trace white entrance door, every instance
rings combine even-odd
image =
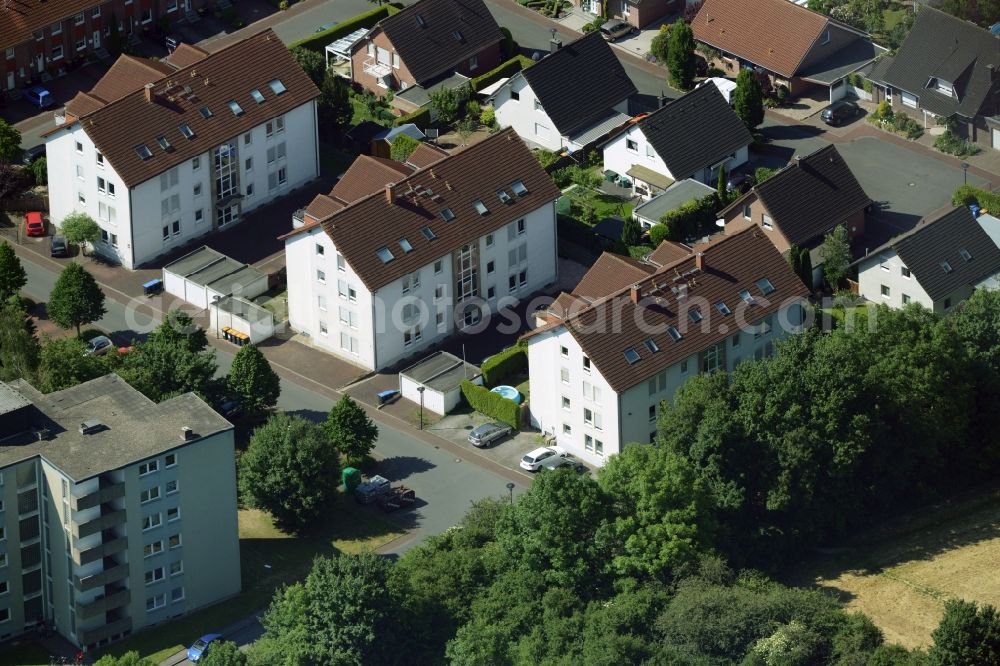
[[[93,50],[97,50],[101,48],[101,35],[100,30],[93,30]]]
[[[13,71],[7,72],[7,90],[13,90],[15,86],[15,75]],[[994,143],[1000,147],[1000,144]]]
[[[42,73],[44,70],[44,55],[39,53],[36,57],[36,67],[37,73]]]

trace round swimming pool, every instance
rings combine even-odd
[[[501,385],[492,389],[492,392],[497,393],[503,397],[512,400],[517,403],[520,404],[522,400],[522,396],[514,387],[506,385]]]

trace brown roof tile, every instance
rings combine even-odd
[[[405,162],[417,168],[422,168],[441,160],[449,155],[448,151],[442,148],[427,143],[421,142]]]
[[[654,271],[655,267],[621,255],[604,252],[590,268],[573,291],[574,296],[585,299],[591,302],[628,286],[648,276]]]
[[[827,17],[785,0],[705,0],[691,24],[696,39],[733,54],[786,77],[791,77],[828,24]]]
[[[693,250],[682,243],[665,240],[647,257],[649,261],[660,266],[664,266],[675,262],[691,255]]]
[[[394,197],[391,203],[384,191],[364,198],[323,220],[323,228],[370,291],[374,291],[475,239],[497,230],[558,198],[560,193],[536,159],[512,129],[508,129],[456,153],[399,181],[394,187]],[[376,253],[382,247],[390,248],[394,258],[385,264]],[[512,191],[511,184],[520,180],[528,191],[520,197]],[[503,204],[496,193],[501,188],[507,192],[512,203]],[[475,200],[481,200],[489,210],[484,216],[475,209]],[[405,253],[397,242],[405,237],[413,248]],[[435,238],[429,241],[421,230],[426,227],[433,231]],[[455,218],[446,221],[441,213],[449,208]]]
[[[199,47],[181,42],[175,49],[175,50],[164,59],[176,68],[183,68],[199,62],[209,55],[209,52]]]
[[[790,299],[806,298],[808,291],[770,241],[756,227],[694,248],[702,253],[703,269],[697,269],[694,255],[665,266],[639,283],[641,297],[639,305],[632,304],[631,287],[618,290],[571,317],[564,324],[613,389],[620,393],[690,356],[706,349],[733,334],[741,325],[752,324],[788,305]],[[692,323],[686,309],[699,304],[704,318],[699,325]],[[755,282],[766,277],[775,289],[765,297]],[[671,288],[685,284],[687,296],[682,306]],[[757,301],[747,306],[738,294],[746,288]],[[629,364],[623,353],[630,347],[639,355],[639,361]],[[675,326],[683,335],[677,342],[665,331],[668,325]],[[733,314],[721,315],[713,304],[724,301]],[[643,343],[651,337],[660,351],[652,352]],[[641,330],[639,322],[645,322],[649,330]]]
[[[88,93],[109,103],[117,100],[144,87],[148,83],[153,83],[174,72],[175,69],[162,62],[128,55],[121,55]]]
[[[365,155],[361,155],[355,160],[336,184],[330,194],[346,202],[353,202],[366,196],[383,190],[386,185],[400,180],[414,172],[415,168],[393,160]]]
[[[93,112],[107,104],[106,100],[96,97],[92,94],[84,92],[78,92],[65,106],[66,112],[74,117],[74,121],[85,114]],[[52,133],[61,128],[57,127],[53,132],[46,132],[45,135]],[[67,117],[67,125],[71,122]]]
[[[179,70],[159,80],[154,87],[153,102],[146,101],[144,89],[140,89],[84,116],[80,120],[85,130],[128,187],[133,187],[196,155],[207,151],[274,117],[288,112],[317,97],[319,91],[272,30],[268,29],[214,53],[194,65]],[[135,147],[145,144],[154,156],[144,160],[139,157]],[[281,80],[286,90],[277,95],[268,84],[273,79]],[[193,139],[184,138],[179,129],[180,123],[187,123],[194,133]],[[237,117],[228,106],[229,100],[236,100],[244,112]],[[256,87],[266,100],[258,105],[249,94]],[[165,151],[156,143],[159,136],[167,137],[171,147]],[[203,107],[209,108],[213,115],[205,119],[198,110]],[[258,66],[248,67],[248,63],[262,63]]]
[[[5,48],[10,47],[32,38],[32,34],[37,30],[43,29],[58,21],[68,18],[100,3],[95,0],[6,0],[0,7],[0,47]]]
[[[325,194],[317,194],[305,210],[305,214],[315,222],[320,220],[346,207],[346,203]]]

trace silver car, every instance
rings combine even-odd
[[[508,424],[496,422],[481,425],[472,430],[468,436],[468,441],[474,446],[478,448],[483,448],[489,446],[512,433],[513,429]]]
[[[543,468],[553,468],[558,467],[565,463],[569,454],[566,450],[558,446],[553,446],[549,447],[540,447],[524,455],[520,462],[520,467],[528,471],[536,472]]]

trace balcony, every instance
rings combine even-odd
[[[92,508],[101,504],[124,497],[125,493],[125,484],[122,482],[104,485],[102,481],[102,487],[98,490],[92,493],[71,500],[73,510],[81,511]]]
[[[93,520],[88,521],[81,524],[74,522],[71,525],[73,536],[77,538],[85,537],[125,523],[127,513],[123,510],[109,510]]]
[[[363,62],[363,71],[368,75],[379,78],[386,77],[391,75],[391,68],[388,64],[378,63],[375,57],[370,57]]]
[[[132,622],[131,618],[123,618],[116,621],[90,629],[82,629],[78,631],[80,642],[84,645],[91,645],[107,638],[131,631],[132,627]]]
[[[128,540],[123,537],[109,539],[96,546],[80,550],[74,547],[72,553],[74,562],[79,565],[85,565],[103,558],[123,551],[127,548]]]
[[[84,577],[74,576],[74,581],[76,589],[80,592],[85,592],[129,577],[129,567],[127,563],[112,566],[100,572]]]
[[[96,599],[89,603],[77,603],[77,616],[79,620],[87,619],[95,616],[127,605],[130,601],[130,590],[123,588],[110,594]]]

